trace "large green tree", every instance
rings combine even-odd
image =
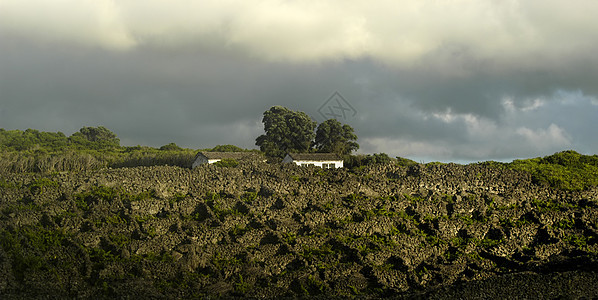
[[[353,151],[359,149],[359,145],[356,143],[357,137],[354,133],[354,129],[350,126],[346,124],[344,125],[335,119],[329,119],[321,123],[317,128],[314,146],[318,152],[323,152],[336,153],[342,155],[350,154]]]
[[[314,131],[317,123],[311,119],[308,115],[303,112],[293,111],[285,107],[279,106],[272,106],[269,110],[264,112],[262,121],[264,125],[265,134],[260,136],[256,140],[256,145],[267,155],[273,157],[282,157],[289,152],[309,152],[312,150],[311,146],[315,136]]]

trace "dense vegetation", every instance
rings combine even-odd
[[[32,129],[28,129],[24,131],[0,129],[0,172],[36,172],[40,173],[72,171],[94,170],[107,167],[117,168],[124,167],[167,165],[185,167],[190,167],[197,151],[192,149],[184,149],[173,143],[156,148],[144,146],[121,146],[120,141],[114,133],[104,127],[85,127],[68,137],[61,132],[44,132]],[[222,152],[239,151],[251,151],[232,145],[219,145],[211,149],[201,149],[201,151],[218,151]]]
[[[113,132],[102,126],[97,127],[83,127],[77,132],[68,137],[61,132],[42,132],[32,129],[28,129],[24,131],[18,130],[8,130],[0,129],[0,150],[7,151],[34,151],[40,153],[48,153],[60,151],[64,151],[68,149],[75,150],[97,150],[114,149],[120,147],[120,141]]]
[[[108,167],[116,168],[125,167],[168,165],[190,168],[197,150],[182,148],[173,142],[158,148],[143,146],[121,146],[118,136],[103,126],[98,127],[85,127],[68,137],[61,132],[46,132],[30,129],[24,131],[0,129],[0,172],[36,172],[40,173],[70,171],[93,170]],[[566,190],[585,190],[598,185],[598,155],[584,155],[570,150],[543,157],[518,160],[508,163],[503,163],[491,161],[480,163],[487,166],[525,171],[530,173],[535,183],[548,185],[555,188]],[[394,164],[404,166],[418,165],[415,161],[399,157],[393,159],[384,153],[362,155],[344,155],[345,167],[354,170],[373,165]],[[218,145],[213,148],[199,150],[203,151],[234,152],[250,151],[261,152],[258,150],[250,150],[231,145]]]

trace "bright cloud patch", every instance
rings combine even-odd
[[[561,128],[555,124],[551,124],[547,129],[540,129],[535,131],[531,129],[523,127],[516,130],[516,133],[521,136],[531,145],[536,145],[541,151],[543,147],[550,148],[557,147],[562,148],[570,145],[570,142],[565,131]]]
[[[68,41],[117,49],[130,49],[141,46],[185,47],[202,44],[236,48],[262,58],[272,60],[307,61],[366,57],[410,66],[423,60],[460,60],[464,54],[470,59],[496,61],[495,67],[513,63],[519,66],[540,61],[545,62],[565,56],[595,53],[596,45],[590,41],[598,39],[598,19],[594,17],[598,11],[598,1],[580,0],[574,5],[560,1],[492,1],[488,0],[432,1],[341,1],[281,1],[277,0],[233,1],[228,0],[184,1],[44,0],[34,1],[2,0],[0,4],[0,26],[6,32],[55,41]],[[536,56],[542,51],[543,57]]]

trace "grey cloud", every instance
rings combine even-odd
[[[255,137],[261,133],[261,114],[275,104],[303,111],[319,122],[323,121],[317,109],[337,90],[358,113],[341,121],[354,127],[364,152],[379,151],[416,158],[462,161],[536,156],[570,148],[591,153],[598,147],[593,129],[597,121],[598,75],[596,2],[583,0],[575,9],[558,1],[526,2],[465,1],[467,8],[452,6],[449,1],[423,2],[404,1],[379,3],[326,1],[314,3],[267,1],[259,8],[249,1],[238,4],[228,1],[191,1],[187,7],[148,1],[141,4],[106,1],[75,3],[69,11],[44,1],[48,13],[34,18],[35,10],[22,1],[3,1],[0,6],[0,128],[36,129],[71,133],[83,126],[105,125],[115,131],[125,144],[158,146],[171,142],[187,147],[200,148],[230,143],[253,148]],[[80,12],[86,12],[98,18],[81,21]],[[51,17],[64,10],[60,19]],[[338,15],[339,5],[347,8]]]

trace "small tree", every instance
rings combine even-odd
[[[237,146],[233,145],[217,145],[217,146],[211,149],[210,152],[244,152],[245,150]]]
[[[260,136],[256,140],[256,145],[260,146],[260,150],[270,157],[282,157],[288,152],[309,152],[312,150],[311,145],[315,135],[314,130],[317,124],[308,115],[303,112],[296,112],[281,106],[273,106],[268,111],[264,112],[262,121],[264,125],[265,134]]]
[[[184,150],[175,143],[169,143],[169,144],[161,146],[159,149],[159,150],[164,151],[179,151]]]
[[[69,137],[69,142],[84,148],[92,149],[111,148],[115,148],[120,146],[120,141],[114,133],[103,126],[97,127],[84,127],[80,129],[80,131],[73,134]]]
[[[320,124],[317,129],[314,143],[315,147],[318,152],[325,152],[336,153],[340,155],[344,155],[349,154],[353,151],[359,149],[359,145],[356,143],[357,137],[354,133],[354,129],[347,124],[343,125],[335,119],[329,119]]]

